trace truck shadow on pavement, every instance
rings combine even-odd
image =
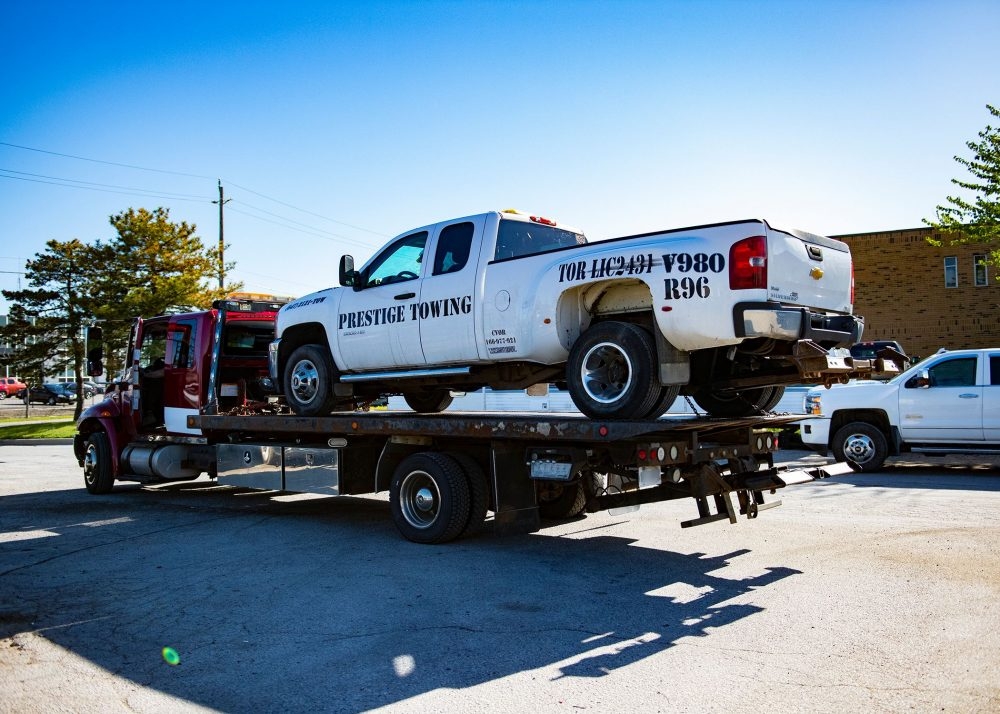
[[[668,649],[690,637],[701,638],[762,611],[753,594],[801,571],[754,563],[749,549],[713,555],[674,552],[638,546],[632,538],[601,534],[601,528],[561,536],[542,533],[502,538],[481,536],[442,546],[419,546],[401,539],[392,523],[387,502],[367,497],[278,502],[263,493],[216,488],[211,483],[197,482],[150,490],[121,486],[105,497],[78,491],[57,491],[0,498],[5,520],[0,547],[0,623],[1,649],[33,633],[119,677],[205,707],[226,711],[267,710],[358,711],[396,703],[438,689],[461,690],[526,671],[539,670],[538,679],[599,678]],[[160,654],[165,645],[177,651],[181,664],[170,667]]]

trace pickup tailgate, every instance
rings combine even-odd
[[[775,229],[769,226],[767,235],[768,249],[767,267],[768,283],[768,299],[791,305],[798,305],[839,312],[851,312],[852,260],[848,245],[840,241],[800,231]]]

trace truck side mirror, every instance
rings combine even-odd
[[[355,270],[353,256],[345,254],[341,256],[339,268],[339,281],[341,286],[348,287],[353,287],[357,290],[358,276],[358,271]]]
[[[98,326],[90,326],[87,330],[86,342],[87,360],[86,370],[89,377],[94,377],[103,375],[103,329]]]
[[[915,388],[928,389],[931,384],[930,376],[927,370],[921,370],[918,374],[910,378],[905,385],[908,388]]]

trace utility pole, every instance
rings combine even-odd
[[[221,179],[218,182],[219,197],[218,201],[211,201],[219,205],[219,237],[218,241],[219,263],[219,285],[220,291],[224,286],[224,275],[225,271],[224,256],[224,213],[223,208],[225,203],[229,202],[232,199],[225,199]]]

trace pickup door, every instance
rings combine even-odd
[[[360,371],[394,368],[411,368],[445,363],[475,361],[479,355],[476,345],[474,294],[484,217],[475,217],[418,230],[394,241],[369,261],[360,272],[359,289],[343,289],[338,318],[338,346],[344,369]]]
[[[939,358],[925,370],[930,378],[930,386],[923,387],[916,384],[919,376],[911,377],[899,391],[900,432],[904,441],[958,443],[983,441],[984,396],[995,402],[994,387],[983,387],[989,369],[983,355],[965,355]],[[996,404],[990,404],[991,418],[996,422]]]

